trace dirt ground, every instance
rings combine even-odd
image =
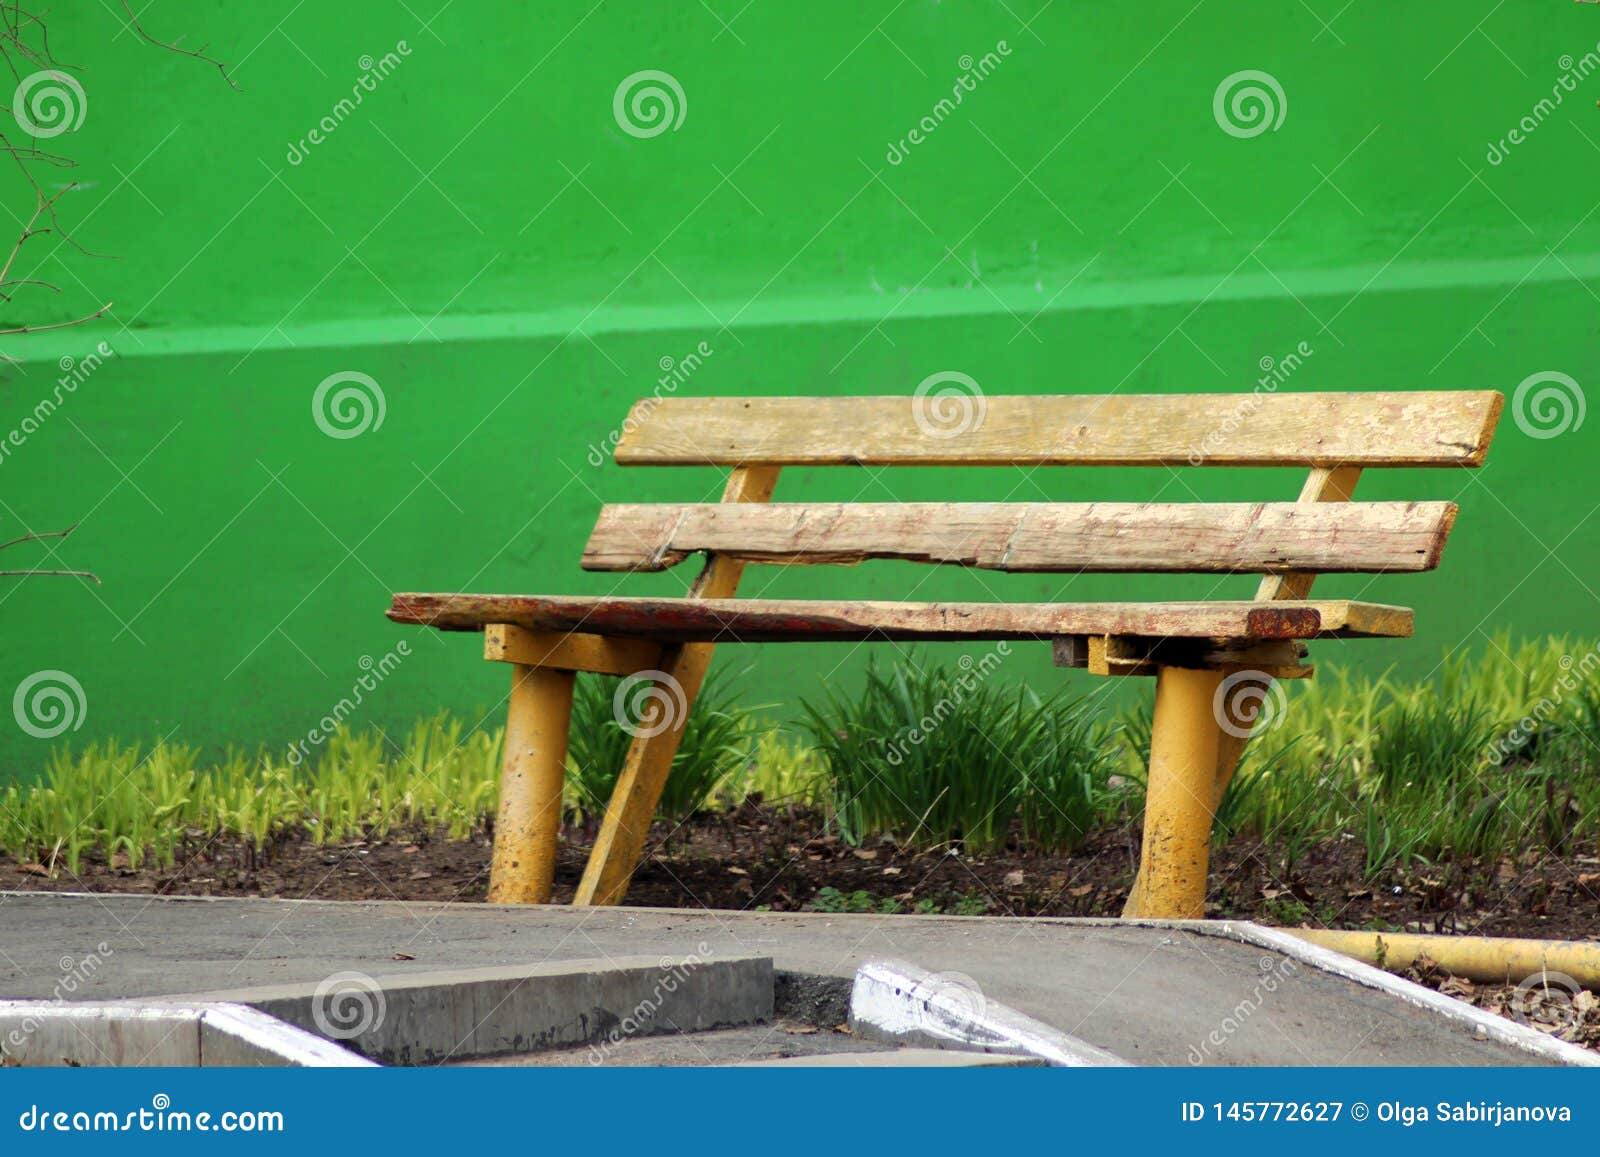
[[[821,816],[807,809],[766,807],[755,801],[729,813],[702,816],[672,831],[658,824],[648,860],[636,875],[626,903],[668,907],[879,912],[913,918],[919,913],[1013,916],[1106,916],[1119,914],[1137,860],[1137,832],[1131,830],[1100,836],[1073,855],[967,854],[957,847],[909,850],[884,837],[854,849],[826,832]],[[1532,850],[1514,861],[1426,864],[1368,879],[1360,843],[1352,838],[1314,848],[1289,870],[1275,850],[1238,839],[1214,853],[1207,916],[1250,919],[1264,924],[1588,940],[1600,939],[1600,855]],[[0,856],[0,888],[324,899],[386,899],[482,902],[486,894],[491,834],[453,841],[439,831],[415,828],[319,847],[301,832],[284,834],[259,852],[242,840],[191,833],[174,867],[129,866],[125,857],[90,856],[75,876],[62,865]],[[1567,1039],[1600,1049],[1600,1001],[1555,992],[1535,999],[1505,986],[1477,986],[1426,965],[1410,977],[1495,1012],[1516,1015]],[[571,899],[594,831],[569,830],[558,864],[555,901]]]

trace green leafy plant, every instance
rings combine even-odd
[[[1080,845],[1093,820],[1096,796],[1117,762],[1111,730],[1096,722],[1083,704],[1059,694],[1043,700],[1029,689],[995,681],[990,663],[951,667],[919,663],[915,657],[886,672],[870,661],[862,690],[856,696],[831,693],[819,704],[806,703],[807,727],[828,769],[828,791],[841,835],[854,845],[871,833],[889,833],[920,846],[959,841],[977,851],[1003,847],[1015,820],[1030,846],[1069,851]]]
[[[756,748],[756,731],[750,711],[735,704],[731,686],[740,676],[717,671],[706,681],[689,714],[683,735],[657,809],[659,817],[675,822],[712,803],[718,795],[737,791]],[[602,814],[620,774],[634,736],[626,702],[619,707],[619,690],[625,699],[630,691],[615,677],[587,674],[577,677],[568,747],[568,785],[577,809],[586,815]]]
[[[1600,649],[1562,638],[1514,644],[1502,635],[1477,655],[1453,655],[1422,685],[1325,669],[1318,680],[1295,684],[1280,722],[1251,741],[1217,811],[1217,839],[1258,838],[1289,877],[1310,849],[1333,839],[1358,839],[1369,876],[1452,857],[1498,858],[1538,847],[1600,851]],[[828,807],[847,842],[883,833],[924,846],[959,841],[975,851],[994,850],[1015,835],[1032,850],[1072,850],[1090,828],[1135,823],[1142,807],[1149,724],[1147,704],[1102,723],[1085,703],[1058,695],[1043,699],[1003,680],[990,658],[969,667],[928,666],[912,659],[893,668],[872,667],[860,695],[833,694],[807,710],[802,735],[764,730],[732,699],[738,676],[713,680],[691,718],[661,808],[669,819],[759,796],[766,802]],[[193,747],[163,742],[147,747],[110,742],[53,752],[39,781],[0,788],[0,851],[77,873],[91,850],[130,866],[168,865],[220,833],[243,837],[258,854],[282,833],[298,830],[323,843],[387,833],[400,824],[441,825],[458,840],[483,830],[497,797],[503,733],[478,721],[443,715],[418,721],[404,736],[340,729],[297,765],[279,753],[230,751],[206,765]],[[588,815],[605,806],[631,737],[614,718],[615,682],[581,678],[572,728],[568,805]]]
[[[813,911],[835,913],[862,913],[895,914],[903,910],[900,902],[891,897],[877,899],[865,890],[856,890],[847,894],[831,886],[824,886],[806,907]]]

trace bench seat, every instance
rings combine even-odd
[[[592,635],[644,638],[666,642],[773,642],[889,640],[930,641],[1041,639],[1081,636],[1132,636],[1168,638],[1306,639],[1336,637],[1410,637],[1414,613],[1407,608],[1347,600],[1048,603],[917,602],[437,594],[407,593],[394,595],[388,617],[397,622],[454,630],[478,630],[492,624],[509,624],[540,631],[579,631]]]

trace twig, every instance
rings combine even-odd
[[[36,541],[49,538],[66,538],[77,529],[79,523],[73,523],[64,530],[45,532],[29,532],[8,542],[0,543],[0,550],[2,550],[31,541]]]
[[[129,0],[121,0],[123,9],[127,14],[130,25],[140,37],[149,43],[172,52],[206,62],[216,67],[223,78],[235,91],[240,91],[238,86],[228,74],[228,66],[223,62],[206,54],[204,45],[198,50],[185,49],[175,41],[165,42],[148,33],[142,26]]]
[[[110,310],[114,302],[108,302],[94,312],[68,321],[42,325],[26,325],[0,330],[0,336],[37,333],[81,325],[102,317]]]
[[[0,573],[0,577],[24,577],[43,576],[78,577],[100,584],[101,580],[94,572],[68,569],[2,569]],[[74,523],[62,530],[43,532],[29,532],[8,542],[0,543],[0,551],[29,542],[55,538],[65,539],[76,530],[79,524]]]
[[[16,576],[20,577],[43,576],[77,577],[89,580],[97,584],[101,584],[101,579],[92,572],[72,570],[30,569],[28,570],[0,570],[0,577]]]

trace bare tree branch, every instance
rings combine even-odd
[[[65,569],[0,569],[0,577],[27,577],[40,576],[77,577],[92,581],[98,585],[101,581],[94,572]],[[63,530],[42,532],[30,532],[4,543],[0,543],[0,551],[29,542],[55,538],[64,539],[70,535],[77,529],[78,523],[74,523]]]
[[[100,578],[90,571],[33,569],[31,570],[0,570],[0,577],[28,577],[39,576],[78,577],[100,584]]]
[[[29,285],[59,293],[60,286],[33,276],[11,277],[13,269],[25,245],[33,237],[52,233],[84,254],[98,257],[77,242],[60,221],[57,206],[61,198],[79,186],[73,181],[52,194],[46,192],[31,167],[36,163],[65,169],[76,164],[71,158],[38,149],[36,141],[20,147],[0,130],[0,157],[9,157],[35,194],[34,210],[0,265],[0,301],[12,302],[12,295],[3,291]],[[61,67],[53,56],[43,15],[24,9],[20,3],[0,0],[0,59],[16,78],[23,79],[19,62],[32,72]],[[207,54],[206,48],[188,49],[177,40],[164,41],[145,30],[130,0],[120,0],[130,26],[141,39],[160,48],[214,65],[231,88],[238,89],[225,63]],[[0,336],[29,334],[78,326],[105,316],[114,304],[109,301],[91,313],[63,322],[21,325],[0,329]],[[101,580],[94,572],[70,569],[30,568],[26,569],[0,569],[0,577],[56,576],[81,578],[98,584]],[[30,532],[0,545],[0,552],[29,542],[68,537],[78,527],[76,522],[62,531]],[[25,116],[17,114],[17,126],[26,132],[36,131]],[[0,363],[15,360],[0,353]],[[0,104],[0,112],[14,112]]]
[[[68,321],[39,325],[24,325],[6,329],[0,329],[0,336],[36,333],[77,326],[105,316],[113,306],[114,302],[108,302],[93,312]]]
[[[216,67],[223,78],[235,91],[239,91],[239,87],[228,74],[228,66],[223,62],[207,54],[205,45],[196,51],[182,47],[178,41],[165,42],[155,37],[143,28],[130,0],[121,0],[122,6],[127,15],[130,25],[141,38],[151,44],[172,52],[206,62]]]
[[[8,542],[0,543],[0,551],[24,543],[50,538],[66,538],[77,529],[78,523],[74,523],[63,530],[44,532],[29,532]]]

